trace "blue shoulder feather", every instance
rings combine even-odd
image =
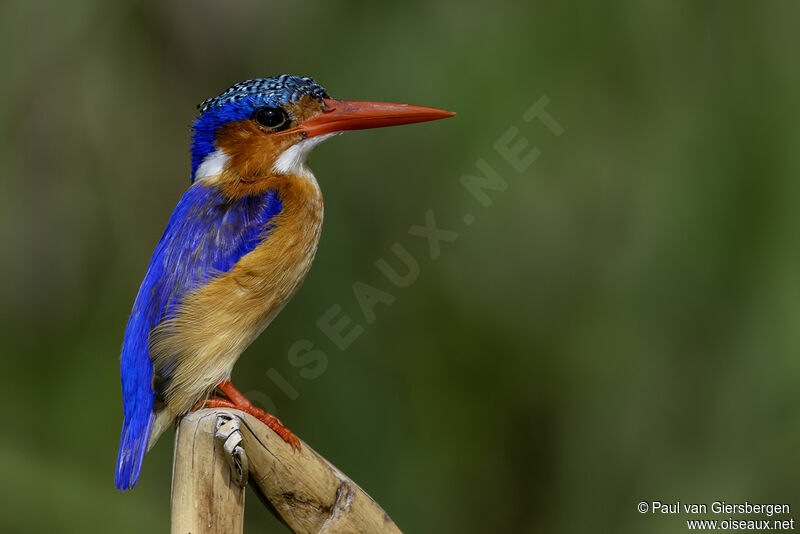
[[[273,219],[283,208],[277,191],[269,190],[261,194],[233,200],[224,197],[217,187],[194,184],[183,196],[174,211],[151,259],[148,270],[137,295],[126,329],[121,358],[121,376],[125,414],[114,483],[121,491],[136,485],[146,450],[154,414],[153,366],[149,354],[148,343],[151,330],[174,312],[183,296],[233,267],[240,258],[254,249],[263,241],[274,223]]]

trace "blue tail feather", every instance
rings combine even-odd
[[[121,436],[115,476],[115,485],[117,489],[124,491],[134,487],[138,480],[142,465],[144,456],[146,452],[150,433],[154,418],[153,410],[148,410],[149,414],[144,413],[145,417],[130,417],[126,416],[123,425]]]

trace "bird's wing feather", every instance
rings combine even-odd
[[[156,392],[153,382],[153,367],[148,346],[152,329],[172,314],[184,296],[220,274],[229,271],[240,258],[251,251],[266,238],[274,218],[282,209],[281,200],[276,190],[232,200],[228,199],[215,187],[195,184],[183,196],[174,211],[151,259],[147,273],[142,283],[126,328],[121,359],[121,373],[125,417],[123,425],[115,482],[119,490],[134,486],[139,473],[153,419],[153,411]]]

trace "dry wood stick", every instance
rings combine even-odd
[[[249,480],[253,488],[294,533],[338,533],[401,534],[399,529],[377,503],[350,479],[303,442],[301,451],[295,451],[276,434],[252,416],[232,409],[217,408],[200,410],[186,415],[179,424],[174,458],[172,504],[172,530],[173,534],[224,533],[242,533],[244,502],[243,486]]]

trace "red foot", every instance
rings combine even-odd
[[[300,440],[274,416],[256,407],[240,392],[233,385],[229,380],[221,382],[217,387],[230,399],[209,399],[199,404],[210,408],[219,407],[224,407],[236,409],[252,415],[261,421],[280,436],[283,440],[291,445],[294,450],[301,450],[301,445]]]

